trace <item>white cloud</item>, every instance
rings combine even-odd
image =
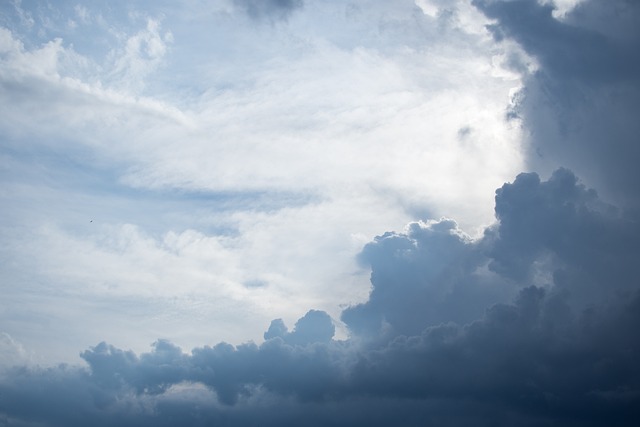
[[[146,28],[127,38],[123,50],[112,52],[112,54],[115,58],[114,63],[114,67],[110,74],[109,79],[117,87],[137,92],[143,89],[148,75],[156,70],[161,63],[167,50],[167,43],[172,42],[172,36],[170,32],[160,34],[160,23],[150,18],[147,22]]]
[[[554,8],[553,15],[556,19],[563,20],[566,16],[569,13],[577,6],[586,0],[539,0],[540,4],[551,4]]]
[[[428,0],[416,0],[416,5],[427,15],[433,18],[436,18],[439,10],[438,6],[435,2]]]
[[[384,229],[397,229],[410,220],[453,215],[467,232],[474,234],[493,219],[492,191],[521,168],[518,124],[504,121],[511,89],[520,85],[517,74],[491,58],[502,55],[502,47],[493,43],[466,1],[455,4],[456,20],[432,22],[411,1],[393,6],[372,2],[355,9],[331,3],[308,3],[275,26],[232,15],[232,10],[128,13],[125,19],[137,26],[104,22],[95,29],[110,34],[95,41],[113,40],[103,57],[79,55],[73,33],[37,48],[24,48],[17,33],[2,31],[2,45],[11,51],[2,64],[3,88],[15,102],[2,105],[1,131],[10,149],[5,167],[12,179],[2,197],[5,204],[15,206],[6,216],[16,223],[20,211],[32,224],[24,236],[4,230],[16,268],[10,270],[16,281],[38,283],[35,289],[64,289],[68,297],[56,299],[54,330],[62,331],[72,319],[61,307],[75,306],[69,313],[94,313],[100,334],[72,329],[82,343],[91,336],[113,337],[108,305],[96,301],[139,300],[140,312],[118,309],[119,322],[139,324],[115,344],[140,349],[157,337],[158,329],[145,319],[160,318],[160,333],[187,347],[202,343],[204,336],[235,342],[260,338],[265,324],[275,313],[291,324],[310,308],[324,309],[336,318],[342,305],[365,300],[369,289],[367,274],[353,261],[363,244]],[[76,19],[114,19],[104,10],[85,8],[71,11]],[[211,324],[210,330],[184,333],[190,322]],[[27,290],[20,296],[31,304],[32,315],[40,306]],[[28,344],[43,345],[33,335]],[[44,153],[34,160],[32,151]]]

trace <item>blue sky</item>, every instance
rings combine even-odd
[[[260,419],[261,425],[601,425],[633,425],[638,419],[637,327],[640,322],[638,278],[638,109],[640,61],[639,6],[630,1],[455,0],[377,1],[270,0],[93,2],[8,0],[0,3],[0,272],[0,420],[7,425],[250,425]]]

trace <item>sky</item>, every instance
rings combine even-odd
[[[162,425],[573,426],[632,426],[640,424],[640,185],[640,25],[640,3],[629,0],[357,0],[84,1],[2,0],[0,12],[0,426]]]

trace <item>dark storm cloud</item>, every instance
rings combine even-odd
[[[234,3],[248,14],[252,19],[259,20],[267,19],[273,22],[275,21],[288,19],[291,13],[300,8],[303,7],[303,0],[234,0]]]
[[[477,0],[473,3],[489,17],[497,21],[489,27],[497,39],[509,38],[519,43],[525,51],[537,60],[539,69],[524,78],[525,85],[514,113],[521,117],[530,135],[531,147],[529,162],[532,169],[547,173],[559,166],[568,167],[618,202],[637,209],[640,202],[637,184],[640,180],[640,144],[637,136],[640,132],[640,58],[640,3],[626,0],[597,1],[589,0],[582,2],[561,21],[553,17],[551,5],[543,5],[535,0],[502,1],[498,0]]]
[[[625,215],[612,206],[602,203],[593,190],[589,190],[579,183],[573,173],[565,169],[556,170],[547,182],[541,182],[536,174],[520,174],[513,184],[506,184],[496,192],[496,215],[499,220],[499,228],[486,231],[485,238],[492,260],[488,267],[504,276],[521,281],[527,281],[540,272],[552,273],[555,286],[573,294],[572,301],[583,306],[605,300],[609,294],[626,292],[637,287],[640,267],[634,260],[639,259],[640,253],[637,243],[640,239],[640,231],[637,218]]]
[[[620,40],[612,38],[608,28],[597,29],[581,27],[582,22],[560,21],[552,16],[553,8],[551,4],[544,5],[536,0],[499,1],[491,0],[475,0],[474,4],[489,17],[498,20],[497,24],[489,26],[495,37],[501,39],[506,37],[514,39],[528,52],[539,60],[544,71],[557,78],[579,80],[592,83],[617,82],[628,80],[638,80],[640,76],[640,61],[638,57],[638,39]],[[591,1],[579,6],[579,10],[597,7],[615,8],[630,2],[620,1],[595,2]],[[633,5],[629,4],[629,12],[636,15],[639,10],[633,10]]]
[[[265,335],[266,341],[261,347],[251,343],[235,346],[225,343],[220,343],[214,346],[193,349],[191,356],[184,354],[181,349],[166,341],[155,342],[153,352],[143,354],[139,357],[132,352],[120,350],[104,342],[80,355],[91,366],[91,380],[106,390],[117,391],[129,388],[139,394],[161,394],[173,385],[186,381],[201,383],[216,391],[219,401],[229,405],[235,404],[240,396],[249,395],[251,385],[260,385],[266,389],[282,394],[295,394],[302,398],[316,398],[334,389],[331,385],[339,376],[343,359],[342,344],[331,341],[335,328],[330,318],[324,311],[311,310],[297,322],[293,331],[289,333],[281,320],[274,320]]]
[[[81,425],[273,425],[300,423],[307,425],[468,425],[631,426],[640,421],[640,338],[640,290],[637,280],[639,223],[599,200],[595,192],[584,187],[569,170],[560,169],[546,182],[533,173],[522,174],[496,191],[497,225],[487,230],[483,239],[474,242],[465,237],[451,220],[411,224],[404,233],[386,233],[365,247],[360,259],[372,266],[372,290],[369,302],[346,309],[342,316],[354,334],[348,341],[333,341],[335,328],[328,314],[312,309],[296,323],[291,332],[279,318],[270,324],[263,345],[248,343],[236,346],[224,343],[196,348],[189,354],[167,341],[156,341],[151,352],[139,355],[102,343],[80,354],[89,368],[17,368],[4,372],[0,387],[0,410],[8,425],[76,426]],[[478,313],[474,319],[464,320],[466,312]]]
[[[574,316],[561,297],[534,286],[522,289],[514,305],[499,304],[489,308],[482,319],[463,327],[451,324],[429,327],[419,336],[397,338],[384,348],[368,352],[365,359],[355,369],[355,382],[364,392],[416,398],[435,397],[474,401],[496,411],[505,410],[555,425],[599,425],[605,422],[615,425],[628,425],[640,415],[637,408],[639,379],[637,363],[632,359],[640,349],[632,329],[640,320],[640,300],[637,292],[630,301],[612,309],[606,308]]]

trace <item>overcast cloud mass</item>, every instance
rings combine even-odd
[[[639,189],[640,3],[626,0],[417,0],[338,2],[315,0],[257,0],[81,3],[16,0],[0,3],[0,273],[0,425],[13,426],[280,426],[284,425],[451,426],[633,426],[640,424],[640,198]]]

